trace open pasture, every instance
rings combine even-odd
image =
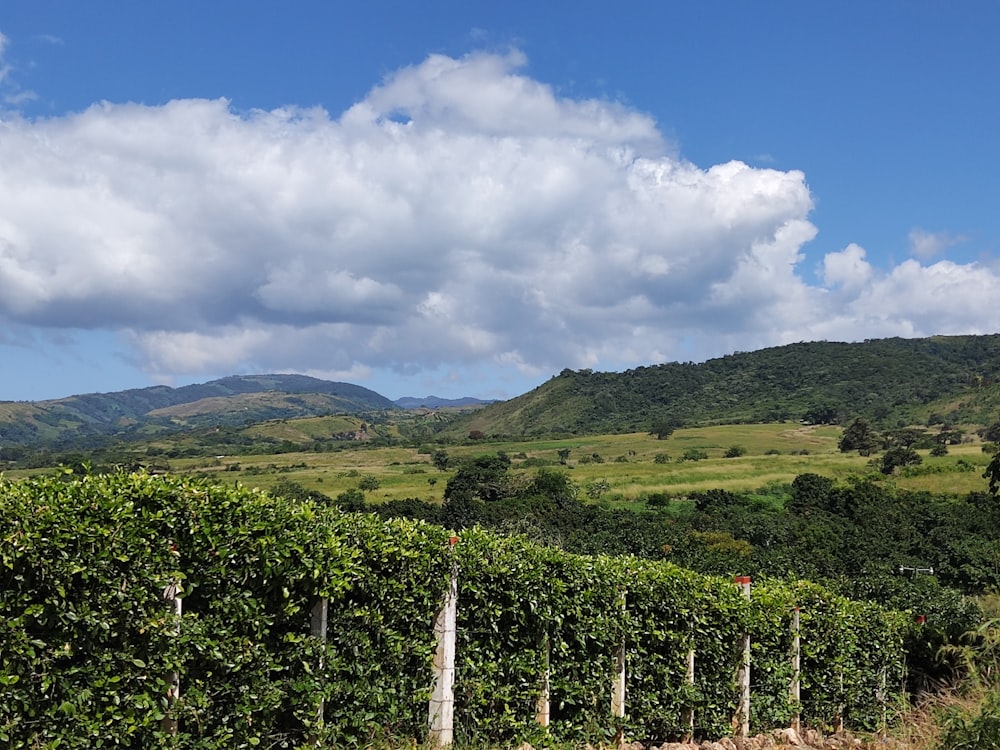
[[[512,460],[514,468],[532,472],[543,467],[567,472],[583,494],[595,483],[607,483],[600,497],[613,502],[636,502],[655,492],[679,496],[707,489],[750,490],[773,484],[786,484],[802,473],[816,473],[844,481],[850,476],[869,475],[902,488],[940,493],[964,494],[985,489],[982,473],[989,459],[978,442],[950,447],[947,456],[931,457],[922,450],[923,464],[886,478],[870,466],[870,458],[837,450],[840,428],[787,423],[713,426],[678,430],[664,441],[644,433],[586,436],[554,440],[494,442],[480,441],[457,445],[428,444],[420,447],[364,447],[332,452],[305,452],[171,460],[172,472],[206,474],[228,481],[269,490],[284,479],[333,497],[374,478],[379,486],[365,493],[369,502],[408,498],[441,501],[451,469],[437,469],[432,454],[444,450],[452,467],[473,456],[504,451]],[[685,455],[708,455],[698,460],[684,459]]]

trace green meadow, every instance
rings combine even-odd
[[[503,451],[512,459],[514,468],[529,472],[544,467],[567,472],[580,490],[600,486],[599,499],[615,502],[636,502],[655,492],[678,496],[706,489],[751,490],[774,484],[786,484],[802,473],[815,473],[845,481],[851,476],[868,475],[901,488],[960,495],[986,489],[982,473],[989,459],[978,442],[949,447],[947,456],[933,457],[919,450],[924,463],[887,477],[878,473],[870,458],[837,450],[841,428],[788,423],[714,426],[678,430],[662,441],[646,433],[588,436],[554,440],[495,442],[482,441],[458,445],[429,444],[418,447],[371,447],[362,442],[335,452],[297,452],[170,459],[171,472],[210,475],[222,481],[268,490],[285,480],[333,497],[356,488],[365,480],[370,488],[376,480],[378,487],[365,492],[369,503],[408,498],[441,501],[450,471],[435,467],[434,452],[445,451],[452,469],[464,459]],[[309,428],[306,419],[264,427],[273,438],[276,430],[285,430],[289,439]],[[684,456],[708,456],[693,460]]]

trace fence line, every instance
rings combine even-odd
[[[742,629],[751,610],[766,615],[754,627],[755,722],[844,721],[844,717],[886,724],[889,705],[886,683],[896,680],[903,638],[887,653],[891,672],[867,670],[861,681],[841,657],[866,650],[843,640],[868,614],[810,593],[809,584],[793,589],[762,586],[752,609],[728,582],[643,562],[563,555],[547,548],[537,559],[518,541],[499,555],[484,532],[471,531],[462,547],[443,529],[393,539],[384,549],[357,543],[363,537],[335,515],[328,545],[303,563],[305,545],[268,560],[256,545],[260,528],[273,529],[276,519],[251,517],[232,541],[197,537],[200,525],[187,530],[192,550],[166,557],[157,543],[163,525],[177,522],[146,499],[150,514],[126,513],[160,557],[146,569],[138,552],[108,557],[112,592],[130,605],[117,611],[110,638],[93,639],[94,648],[121,659],[141,713],[134,726],[171,735],[203,731],[197,723],[217,705],[247,723],[244,733],[256,732],[257,704],[239,704],[225,692],[236,692],[252,678],[276,688],[267,696],[272,725],[303,738],[364,731],[378,723],[442,747],[455,743],[456,729],[521,732],[535,724],[556,734],[585,726],[638,732],[642,723],[665,736],[694,735],[697,718],[702,731],[728,731],[735,704],[739,737],[750,729],[750,634]],[[9,597],[12,632],[26,646],[0,684],[15,687],[22,715],[83,715],[99,703],[80,698],[81,671],[68,671],[67,701],[24,690],[37,649],[47,648],[54,678],[76,646],[77,622],[97,610],[83,606],[58,620],[52,610],[92,571],[69,562],[37,597],[27,581],[24,593]],[[475,627],[458,634],[459,560],[462,564],[463,616],[475,623],[494,608],[512,628],[497,641]],[[241,619],[260,628],[247,628],[230,655],[202,651],[203,643],[214,645],[213,623],[228,635],[225,623]],[[476,655],[489,654],[498,670],[456,675],[458,635],[469,664],[489,665]],[[229,598],[226,555],[231,569],[245,571],[239,600],[256,603],[241,609]],[[46,571],[18,546],[10,560],[32,575]],[[200,496],[184,513],[199,524],[214,506]],[[328,559],[343,565],[321,589],[333,599],[317,596]],[[108,537],[98,517],[88,540],[92,551]],[[359,642],[344,640],[355,620],[366,623]],[[380,666],[400,655],[397,673],[378,676]],[[272,637],[277,644],[274,665],[257,658],[266,652]],[[124,633],[141,636],[117,649],[110,639]],[[141,688],[155,675],[154,709]],[[271,567],[258,577],[246,572],[261,558]],[[739,593],[750,599],[750,578],[738,577]],[[368,698],[362,686],[376,695],[362,713],[350,714]],[[318,524],[306,513],[295,521],[308,528]],[[877,617],[872,632],[894,632]],[[247,679],[235,673],[247,665],[258,671]],[[809,650],[803,682],[802,634]],[[278,686],[267,668],[290,678]],[[357,528],[384,530],[366,518]],[[48,527],[29,532],[48,540]],[[309,632],[308,657],[299,644]],[[395,688],[378,694],[383,679]],[[341,544],[351,553],[337,559]],[[456,720],[456,684],[461,691]],[[78,535],[83,524],[69,523]]]
[[[434,663],[432,696],[429,712],[430,733],[429,740],[434,747],[443,748],[453,743],[454,715],[454,695],[451,689],[455,675],[457,603],[457,573],[453,573],[435,624],[437,647]],[[750,733],[751,681],[751,646],[749,632],[739,635],[740,661],[735,680],[740,696],[733,723],[737,738],[746,739]],[[788,694],[794,709],[790,726],[798,732],[801,728],[801,634],[800,607],[796,606],[790,612],[792,643],[790,655],[791,675],[788,685]],[[623,721],[626,716],[626,685],[628,676],[625,634],[612,656],[615,666],[611,688],[611,715],[620,722],[615,743],[624,743]],[[535,722],[546,729],[550,722],[550,665],[551,641],[547,631],[539,641],[544,666],[536,706]],[[685,684],[693,687],[695,683],[696,653],[693,644],[686,654]],[[695,721],[694,708],[689,706],[682,711],[682,721],[690,738],[694,736]],[[733,579],[747,600],[751,598],[751,577],[740,576]],[[842,728],[844,711],[842,703],[833,718],[834,726]],[[885,717],[885,672],[883,668],[880,699]],[[623,618],[626,613],[626,595],[623,591],[619,600]],[[689,630],[694,631],[693,623],[689,623]]]

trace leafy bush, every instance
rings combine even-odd
[[[690,448],[685,450],[681,457],[680,461],[694,461],[705,460],[709,458],[708,452],[698,448]]]

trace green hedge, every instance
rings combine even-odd
[[[630,738],[671,739],[686,732],[686,710],[693,709],[699,737],[726,735],[735,709],[740,634],[749,629],[753,645],[753,728],[786,725],[796,709],[813,725],[829,724],[841,713],[848,726],[872,729],[901,698],[905,637],[914,637],[908,617],[832,595],[817,586],[795,582],[755,584],[753,601],[745,601],[731,581],[639,559],[579,556],[478,530],[466,531],[453,549],[446,529],[417,522],[395,521],[188,479],[121,474],[108,476],[52,477],[0,484],[0,743],[21,747],[300,747],[317,741],[346,747],[420,739],[426,734],[434,619],[454,565],[459,574],[456,739],[464,745],[538,739],[536,703],[548,667],[553,738],[571,740],[609,738],[622,729]],[[803,696],[800,708],[788,699],[790,612],[802,606]],[[610,717],[611,685],[621,644],[627,657],[627,716],[622,726]],[[310,635],[310,610],[320,596],[329,598],[327,642]],[[180,621],[167,607],[161,592],[177,582],[184,602]],[[181,698],[167,703],[167,676],[180,673]],[[686,655],[696,651],[696,684],[685,685]],[[316,718],[321,700],[326,705],[322,724]],[[880,697],[884,665],[887,693]]]

